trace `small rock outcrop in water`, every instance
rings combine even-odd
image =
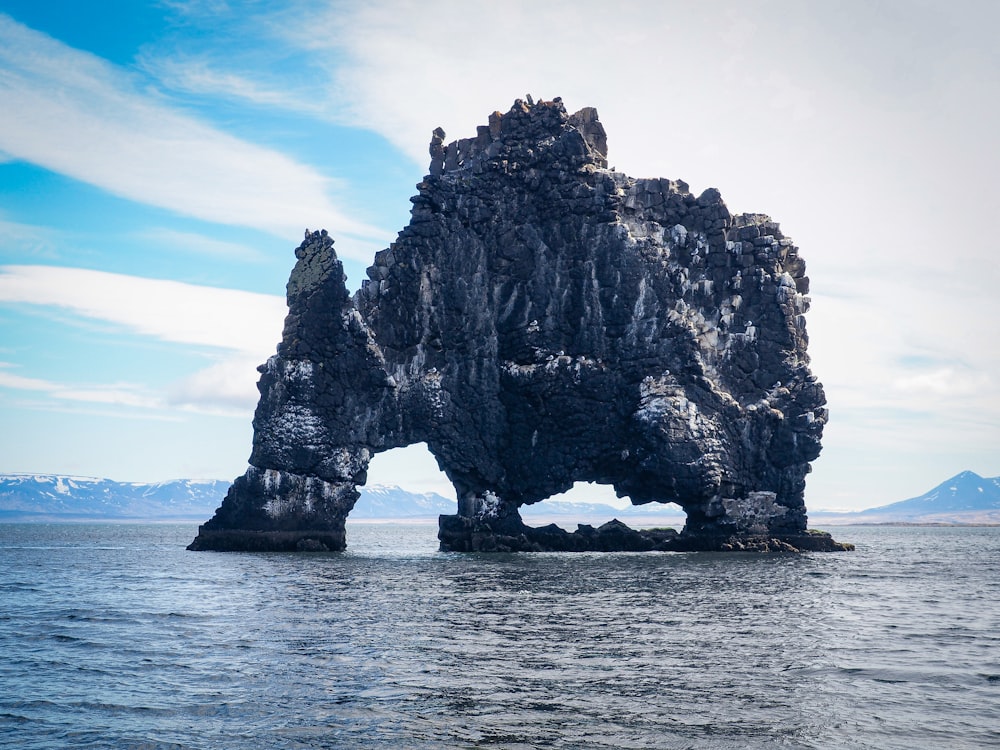
[[[476,137],[445,144],[443,130],[432,134],[430,173],[418,186],[410,223],[390,247],[376,254],[362,288],[352,297],[327,232],[307,232],[287,287],[289,311],[277,353],[261,369],[251,466],[233,485],[215,516],[201,527],[191,549],[342,549],[345,523],[373,453],[424,441],[458,492],[458,514],[441,517],[439,535],[443,550],[843,549],[827,535],[807,532],[803,493],[810,460],[816,459],[827,414],[823,389],[809,371],[804,320],[809,282],[797,249],[772,220],[761,214],[731,215],[715,188],[694,196],[680,180],[632,178],[607,168],[605,132],[592,107],[569,115],[559,99],[534,103],[528,98],[479,128]],[[578,480],[609,484],[634,503],[677,502],[688,514],[683,532],[632,530],[617,521],[568,533],[556,527],[528,528],[517,509],[567,490]]]

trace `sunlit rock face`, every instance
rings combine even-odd
[[[432,137],[430,173],[418,186],[409,224],[390,247],[376,254],[362,288],[351,298],[327,232],[307,232],[288,285],[289,312],[278,353],[262,366],[251,469],[235,482],[216,516],[202,527],[192,549],[340,549],[344,526],[373,453],[425,441],[457,491],[458,514],[441,518],[441,547],[459,550],[609,549],[836,549],[830,537],[807,533],[803,489],[827,419],[823,389],[809,371],[805,322],[809,281],[797,248],[766,215],[732,215],[714,188],[695,197],[680,180],[630,178],[607,167],[605,131],[591,107],[569,116],[559,99],[534,103],[529,99],[491,116],[475,137],[446,144],[440,128]],[[517,508],[567,490],[578,480],[609,484],[634,503],[677,502],[689,515],[683,533],[630,536],[618,526],[569,534],[525,527]]]

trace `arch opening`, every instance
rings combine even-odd
[[[437,525],[439,515],[454,513],[456,506],[455,491],[447,477],[441,470],[426,444],[422,442],[403,447],[392,449],[375,454],[368,464],[366,484],[357,487],[360,496],[346,519],[347,538],[352,537],[351,527],[363,524],[383,524],[396,523]]]
[[[522,506],[519,511],[526,525],[536,527],[554,524],[567,531],[573,531],[580,523],[598,527],[616,518],[635,529],[669,527],[680,529],[685,523],[686,515],[682,508],[674,503],[654,503],[638,506],[632,505],[628,498],[619,498],[610,485],[577,481],[571,489],[534,504]]]

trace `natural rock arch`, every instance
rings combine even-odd
[[[809,372],[804,321],[809,281],[797,249],[768,217],[757,214],[732,216],[714,188],[694,197],[682,181],[631,178],[607,168],[605,132],[591,107],[568,116],[560,100],[534,103],[529,98],[480,127],[476,137],[445,144],[440,128],[432,138],[430,174],[418,185],[410,222],[390,247],[377,253],[362,288],[351,297],[327,231],[307,232],[287,287],[289,311],[277,353],[262,366],[250,466],[190,547],[194,549],[339,549],[344,547],[344,521],[355,503],[372,454],[424,441],[457,490],[458,515],[441,517],[439,537],[444,549],[839,548],[828,536],[807,533],[803,492],[810,461],[817,457],[827,415],[822,387]],[[525,527],[516,509],[570,488],[575,480],[609,484],[634,503],[677,502],[689,516],[682,535],[640,534],[616,527],[573,535]]]

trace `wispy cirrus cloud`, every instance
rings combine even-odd
[[[261,360],[252,356],[229,356],[176,382],[167,389],[166,397],[168,404],[185,409],[222,415],[236,415],[245,416],[251,413],[257,402],[258,394],[256,387],[258,376],[256,369]]]
[[[369,237],[381,236],[383,232],[358,221],[339,209],[330,196],[335,186],[332,179],[283,154],[231,136],[175,108],[129,73],[85,52],[78,51],[0,13],[0,151],[88,183],[122,197],[213,222],[251,227],[284,236],[300,233],[303,227],[323,224],[338,232]]]
[[[0,266],[0,302],[31,306],[59,307],[83,317],[115,324],[137,334],[175,343],[201,346],[252,354],[262,359],[272,353],[279,339],[286,309],[283,297],[84,269],[53,266]]]
[[[138,384],[120,383],[83,385],[76,383],[66,383],[24,376],[12,371],[13,363],[0,362],[0,389],[34,392],[38,396],[48,397],[46,403],[33,402],[33,407],[61,411],[77,411],[81,403],[121,409],[125,412],[143,411],[148,412],[182,411],[220,416],[246,418],[252,411],[256,403],[256,361],[250,357],[233,356],[196,372],[170,385],[163,393]],[[165,414],[149,414],[151,418],[162,419],[171,417]],[[126,414],[104,411],[104,416],[122,416]]]
[[[10,371],[11,363],[0,362],[0,387],[5,388],[38,392],[63,401],[93,403],[112,406],[138,407],[145,409],[159,409],[165,406],[164,400],[138,385],[120,383],[96,386],[87,386],[59,383],[37,378],[26,377]]]
[[[161,4],[165,6],[173,9],[185,15],[193,16],[198,15],[215,15],[229,9],[229,3],[225,0],[160,0]]]
[[[9,366],[0,370],[0,387],[39,392],[64,402],[77,401],[144,409],[181,409],[213,414],[246,416],[256,402],[256,365],[275,352],[286,310],[282,297],[83,269],[47,266],[0,266],[0,304],[16,305],[19,309],[58,308],[83,320],[96,320],[115,325],[130,333],[176,344],[203,347],[214,363],[168,386],[164,392],[123,384],[85,386],[69,383],[58,383],[13,372]]]
[[[17,254],[21,257],[28,256],[34,259],[51,259],[57,256],[57,248],[64,234],[58,230],[48,227],[37,226],[6,220],[0,211],[0,252],[9,255]]]
[[[58,385],[46,380],[22,376],[5,369],[12,367],[12,363],[0,362],[0,387],[10,388],[20,390],[43,391],[52,391],[58,389]]]
[[[264,80],[262,71],[243,73],[221,67],[225,63],[202,56],[183,55],[168,57],[144,57],[141,64],[167,88],[202,95],[219,96],[234,100],[240,100],[262,107],[282,109],[327,119],[334,119],[328,100],[315,96],[316,90],[308,91],[288,87],[287,82],[280,79],[273,81]]]
[[[939,398],[972,396],[981,394],[990,386],[990,376],[983,372],[966,373],[953,366],[947,366],[898,377],[891,383],[894,389],[905,394],[925,395],[929,397]]]

